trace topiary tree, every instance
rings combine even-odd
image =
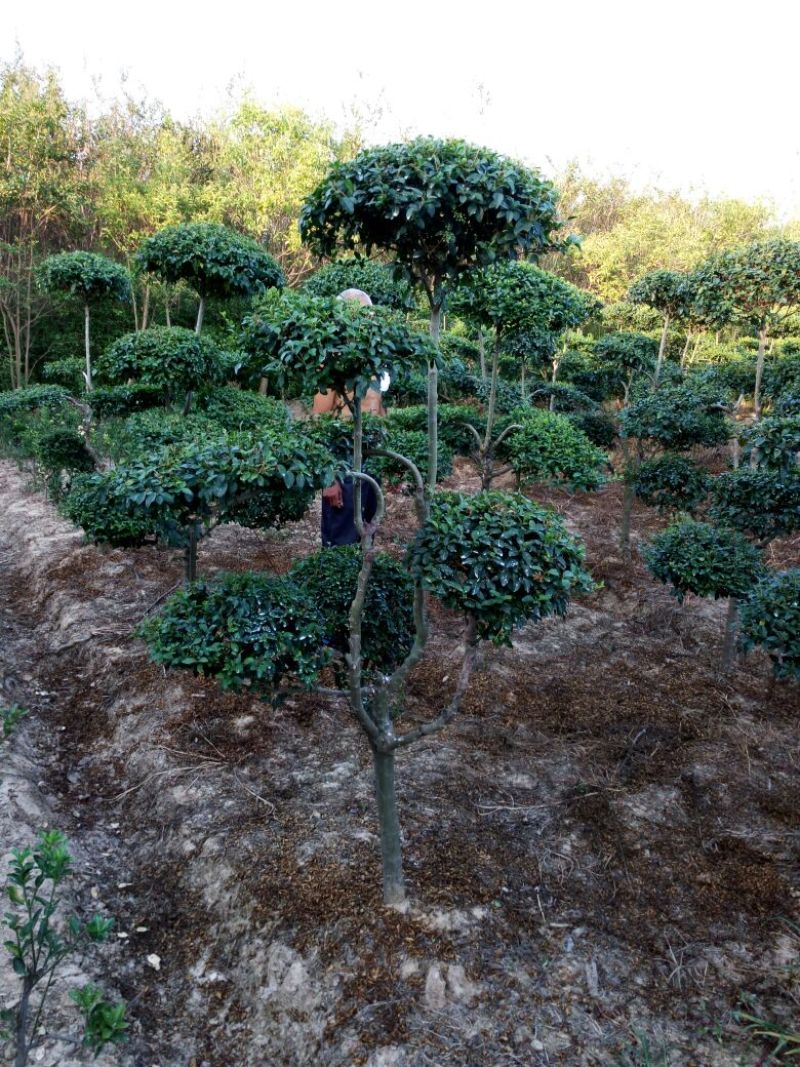
[[[399,271],[425,292],[430,308],[430,329],[434,344],[438,344],[441,319],[449,288],[470,269],[523,254],[538,255],[557,246],[553,236],[559,228],[555,187],[534,172],[494,152],[455,140],[421,139],[365,150],[349,161],[336,163],[306,201],[300,217],[301,237],[318,256],[333,256],[342,248],[370,253],[375,249],[391,254]],[[429,486],[437,484],[437,361],[431,358],[428,368],[429,441]]]
[[[397,278],[393,267],[381,262],[356,256],[334,261],[323,266],[308,278],[302,286],[303,291],[316,297],[335,297],[347,289],[358,289],[368,293],[374,306],[384,306],[399,311],[407,311],[414,307],[414,293],[407,281]]]
[[[708,473],[688,457],[666,453],[640,464],[633,482],[633,492],[642,502],[663,512],[678,511],[694,512],[707,498],[712,479]]]
[[[604,396],[615,396],[621,398],[624,404],[628,403],[634,382],[652,373],[657,362],[658,352],[657,344],[651,337],[637,333],[617,332],[602,336],[595,342],[592,353],[595,363],[594,375],[604,382]]]
[[[681,272],[666,270],[656,270],[646,274],[631,286],[627,299],[634,304],[644,304],[660,312],[663,318],[663,323],[654,375],[654,386],[657,388],[665,358],[669,328],[672,321],[679,320],[686,315],[693,303],[694,293],[691,282],[691,276]]]
[[[572,490],[589,491],[599,488],[606,480],[607,454],[593,444],[583,432],[566,416],[539,409],[522,409],[514,413],[509,435],[502,446],[502,455],[516,475],[518,488],[523,482],[553,482],[565,484]]]
[[[395,754],[422,738],[438,733],[457,714],[474,669],[480,639],[508,643],[513,627],[525,621],[563,612],[572,589],[588,588],[589,580],[582,567],[583,551],[558,518],[521,497],[487,493],[471,499],[441,492],[430,500],[420,471],[411,459],[385,448],[373,451],[405,466],[414,485],[417,518],[422,532],[412,546],[408,564],[413,581],[413,595],[403,608],[392,606],[400,620],[413,611],[414,631],[410,649],[390,671],[375,670],[367,647],[369,628],[366,604],[378,559],[375,538],[386,510],[380,486],[363,468],[364,423],[360,402],[375,377],[392,367],[407,371],[430,358],[429,342],[390,318],[382,323],[379,309],[304,298],[274,299],[265,313],[249,324],[261,352],[271,352],[276,370],[319,388],[331,388],[346,399],[352,411],[351,473],[357,483],[371,481],[379,502],[371,522],[363,522],[359,500],[354,503],[354,521],[360,536],[356,582],[345,616],[337,615],[333,631],[345,648],[346,689],[321,691],[343,696],[368,739],[373,757],[383,863],[384,900],[397,904],[405,895],[395,784]],[[466,614],[463,654],[455,691],[435,718],[403,732],[400,727],[405,679],[424,654],[429,635],[428,592]],[[274,695],[292,685],[291,671],[274,665],[272,646],[241,659],[242,671],[223,670],[230,684],[246,684]],[[176,640],[171,662],[207,670],[200,660],[206,642],[196,640],[189,609],[180,620],[193,651],[187,656]],[[220,633],[258,633],[258,620],[251,629],[241,617],[239,600],[231,605],[232,623],[216,617],[213,630]],[[332,637],[318,652],[316,667],[335,659]],[[269,630],[284,633],[278,605],[269,615]],[[204,605],[198,605],[198,631],[206,629]],[[315,607],[314,598],[306,592],[303,604]],[[336,595],[336,607],[340,612],[344,598]],[[326,571],[332,564],[313,565]]]
[[[772,415],[764,418],[745,430],[742,436],[744,457],[750,459],[753,465],[772,470],[789,472],[796,471],[800,462],[800,413],[793,415]]]
[[[184,410],[188,413],[194,391],[206,384],[221,380],[227,367],[226,358],[215,343],[181,327],[158,327],[124,335],[113,342],[98,360],[97,372],[99,378],[116,385],[132,382],[158,389],[167,403],[182,395],[186,397]]]
[[[60,292],[78,297],[84,304],[85,382],[87,393],[93,389],[90,326],[90,308],[96,302],[106,298],[127,301],[131,299],[131,289],[129,275],[125,268],[104,256],[93,253],[79,251],[60,253],[45,259],[40,268],[38,278],[40,286],[49,293]]]
[[[752,588],[747,598],[741,605],[740,618],[741,643],[746,650],[759,646],[768,654],[776,677],[800,679],[800,567],[767,575]]]
[[[712,504],[709,514],[719,523],[747,533],[763,545],[778,537],[789,536],[800,528],[800,472],[757,468],[741,468],[735,471],[723,473],[714,479],[711,492]]]
[[[202,328],[207,298],[214,297],[226,299],[235,296],[251,296],[272,287],[281,288],[286,280],[280,267],[264,248],[251,238],[219,224],[200,222],[169,226],[144,241],[136,255],[140,268],[171,284],[183,281],[198,293],[199,301],[195,332],[199,334]]]
[[[658,391],[649,393],[633,401],[620,414],[620,437],[623,466],[624,490],[620,545],[624,556],[630,556],[630,526],[632,509],[640,467],[646,461],[654,458],[659,449],[671,452],[682,452],[698,446],[713,446],[728,440],[730,429],[723,405],[711,394],[684,386],[674,387],[663,385]]]
[[[688,593],[703,597],[728,598],[728,605],[722,659],[723,670],[730,667],[735,649],[737,607],[739,599],[747,594],[763,572],[760,552],[735,530],[717,528],[704,522],[685,520],[669,527],[655,536],[643,553],[646,565],[655,578],[669,585],[680,603]]]
[[[128,508],[127,492],[113,470],[105,473],[77,475],[71,481],[68,492],[58,505],[61,511],[73,524],[82,527],[89,541],[109,544],[118,547],[134,547],[142,544],[153,531],[153,523],[148,517],[132,514]]]
[[[757,331],[759,340],[754,393],[755,419],[761,418],[761,390],[767,342],[784,321],[800,307],[800,242],[778,238],[744,246],[723,252],[700,265],[693,273],[693,282],[696,287],[696,304],[700,311],[721,321],[744,325]]]
[[[518,335],[532,331],[555,335],[584,321],[597,305],[597,301],[568,283],[526,262],[506,261],[470,273],[453,293],[451,303],[453,310],[466,319],[476,328],[490,330],[493,339],[489,392],[486,414],[486,425],[482,436],[475,432],[475,460],[481,475],[483,489],[488,488],[494,476],[494,454],[511,428],[506,428],[496,442],[493,438],[500,353],[506,335]],[[554,364],[554,380],[558,367]]]

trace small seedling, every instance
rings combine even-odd
[[[21,720],[29,714],[27,710],[14,703],[7,707],[0,706],[0,723],[2,726],[2,732],[0,735],[0,740],[7,740]]]

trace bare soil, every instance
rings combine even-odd
[[[397,768],[411,904],[404,912],[382,907],[369,749],[344,705],[309,694],[275,710],[251,696],[223,694],[214,683],[154,666],[131,631],[181,577],[181,560],[168,549],[110,550],[89,546],[9,463],[0,464],[0,693],[33,711],[4,757],[0,842],[4,850],[28,840],[45,823],[65,829],[75,850],[74,905],[81,913],[102,908],[117,917],[119,937],[100,962],[86,960],[83,969],[131,1002],[132,1038],[126,1049],[100,1061],[134,1067],[302,1067],[483,1067],[622,1064],[636,1033],[646,1035],[660,1063],[702,1066],[767,1063],[767,1046],[751,1044],[732,1018],[743,997],[783,1025],[799,1025],[798,943],[784,920],[797,920],[800,897],[800,688],[771,682],[767,659],[753,654],[724,679],[717,674],[725,606],[695,599],[682,606],[650,579],[638,558],[625,564],[616,546],[622,497],[614,484],[591,496],[537,490],[587,542],[589,567],[602,587],[560,619],[525,628],[507,650],[487,648],[461,717],[441,736],[405,752]],[[280,570],[318,545],[318,512],[278,535],[221,527],[200,549],[200,570]],[[436,714],[454,681],[461,622],[438,610],[435,639],[408,687],[408,721]],[[408,499],[392,497],[383,545],[398,554],[413,525]],[[773,563],[798,565],[800,538],[773,546]],[[634,513],[635,541],[660,525],[658,516],[638,506]],[[73,1064],[48,1041],[43,1064]],[[468,470],[458,466],[451,484],[472,485]],[[2,972],[2,995],[13,1000],[13,981]]]

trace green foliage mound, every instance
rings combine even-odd
[[[312,686],[330,655],[324,646],[325,628],[322,616],[303,588],[289,578],[251,573],[222,575],[209,582],[196,582],[170,597],[159,615],[146,620],[137,631],[146,643],[155,662],[191,670],[195,673],[215,677],[223,688],[232,689],[249,686],[259,690],[270,690],[286,679],[297,679],[306,686]]]
[[[408,552],[412,575],[447,607],[475,618],[479,636],[500,644],[509,644],[514,627],[555,614],[564,615],[572,592],[590,591],[592,582],[583,565],[585,554],[582,544],[569,534],[561,519],[551,510],[538,506],[521,495],[485,491],[470,497],[451,492],[441,492],[432,499],[430,519],[417,534]]]
[[[740,628],[742,643],[745,648],[760,647],[770,656],[776,677],[800,679],[800,567],[765,576],[753,589],[740,609]]]
[[[428,437],[427,432],[399,429],[389,426],[385,431],[382,443],[378,447],[389,449],[412,461],[426,480],[428,473]],[[366,471],[390,485],[397,485],[409,483],[411,478],[408,468],[403,464],[389,457],[373,455],[367,450]],[[439,440],[438,445],[437,481],[452,474],[453,451],[445,441]]]
[[[744,446],[743,455],[745,461],[749,461],[754,451],[757,465],[772,470],[790,472],[798,468],[798,457],[800,453],[800,414],[785,416],[770,416],[760,420],[744,431],[742,438]]]
[[[138,261],[141,268],[171,283],[184,281],[204,297],[212,296],[226,298],[256,294],[269,287],[281,287],[285,280],[282,271],[274,259],[253,239],[221,225],[201,222],[168,226],[143,242],[138,254]]]
[[[94,417],[102,420],[127,416],[132,413],[162,406],[167,400],[162,387],[143,383],[136,383],[128,385],[106,386],[96,386],[88,397]]]
[[[584,433],[565,416],[534,408],[525,408],[512,413],[513,421],[521,427],[511,432],[501,446],[502,456],[508,460],[520,481],[548,481],[561,482],[575,490],[590,491],[598,488],[606,479],[605,470],[608,464],[608,455],[593,444]]]
[[[83,251],[61,253],[48,257],[42,264],[38,273],[38,280],[41,287],[49,292],[60,291],[74,295],[87,302],[106,296],[122,301],[131,300],[131,288],[128,273],[124,267],[102,255]]]
[[[62,512],[70,521],[83,528],[88,540],[122,547],[129,547],[142,544],[146,537],[153,532],[153,521],[146,516],[136,515],[129,509],[126,492],[115,471],[105,473],[78,475],[72,480],[69,491],[59,505]]]
[[[84,374],[85,360],[80,357],[66,357],[66,358],[51,360],[44,365],[41,370],[41,376],[46,382],[61,385],[74,394],[80,394],[83,390],[85,385]]]
[[[675,451],[684,451],[696,446],[712,446],[726,442],[730,435],[730,427],[723,411],[705,395],[689,388],[664,386],[656,392],[648,394],[634,401],[620,413],[621,432],[623,436],[654,441],[663,448]]]
[[[230,431],[259,433],[263,431],[270,432],[280,432],[288,430],[292,422],[292,417],[286,405],[280,400],[230,386],[223,386],[205,390],[197,397],[197,409],[209,419]]]
[[[112,384],[123,384],[131,380],[161,389],[165,395],[174,398],[187,391],[197,389],[203,384],[219,380],[223,375],[225,364],[219,348],[210,340],[182,327],[159,327],[124,335],[110,345],[97,361],[96,368],[97,376]]]
[[[742,531],[763,542],[791,534],[800,528],[800,473],[743,467],[735,471],[722,474],[715,479],[713,485],[711,515],[715,521]]]
[[[601,410],[581,411],[570,413],[566,416],[573,425],[588,437],[592,444],[604,450],[608,450],[613,447],[618,431],[617,422],[613,416]]]
[[[668,453],[641,464],[636,474],[633,487],[636,495],[645,504],[663,511],[675,510],[693,512],[707,497],[711,482],[710,476],[693,461],[683,456]]]
[[[470,425],[480,432],[485,421],[476,409],[467,405],[447,404],[440,404],[438,408],[439,428],[439,442],[455,452],[464,455],[473,450],[476,440],[464,424]],[[386,421],[387,429],[391,432],[399,430],[427,433],[428,410],[426,405],[421,404],[400,408],[390,408]]]
[[[70,395],[68,390],[62,386],[51,384],[30,386],[8,391],[0,392],[0,419],[38,410],[45,409],[53,410],[63,407],[69,403]]]
[[[401,663],[410,649],[414,639],[413,584],[405,567],[385,554],[377,553],[374,560],[366,595],[362,629],[362,654],[365,667],[388,674]],[[294,564],[290,573],[293,580],[307,591],[309,602],[314,604],[323,616],[327,643],[343,656],[349,652],[349,610],[356,593],[358,577],[362,563],[360,548],[354,545],[326,549]]]
[[[61,471],[88,472],[95,470],[95,463],[87,449],[84,437],[76,430],[67,426],[57,426],[46,431],[37,439],[35,451],[37,460],[45,470],[51,473],[57,473]]]
[[[708,523],[686,520],[671,526],[655,536],[643,553],[646,565],[655,578],[666,584],[670,584],[677,599],[682,602],[687,593],[716,599],[744,596],[762,573],[761,554],[739,531],[714,527]]]

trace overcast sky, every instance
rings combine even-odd
[[[575,0],[571,3],[416,0],[368,5],[306,0],[246,4],[238,0],[211,3],[143,0],[124,5],[105,2],[39,0],[4,13],[0,58],[11,60],[18,45],[29,64],[59,68],[68,97],[117,94],[122,75],[132,91],[161,99],[178,117],[213,113],[224,105],[227,93],[247,90],[263,104],[291,103],[342,122],[354,105],[373,121],[368,136],[377,142],[420,133],[464,137],[525,160],[549,172],[576,157],[597,174],[620,173],[644,183],[773,202],[783,216],[800,216],[800,99],[798,65],[799,3],[795,0],[763,0],[745,5],[739,0]]]

